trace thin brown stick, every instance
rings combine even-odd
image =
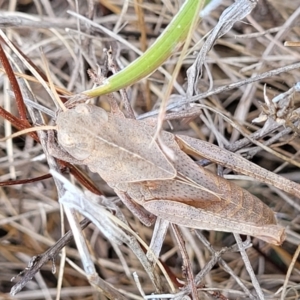
[[[21,91],[18,83],[11,66],[9,62],[1,44],[0,42],[0,60],[2,64],[9,79],[13,92],[14,92],[20,118],[24,123],[26,125],[30,128],[30,125],[27,119],[26,108],[25,104],[24,103]]]

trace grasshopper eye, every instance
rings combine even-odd
[[[86,134],[88,135],[81,135],[80,138],[78,138],[74,146],[75,147],[83,151],[87,151],[91,152],[94,148],[94,140],[91,135]]]
[[[94,147],[93,141],[92,139],[84,138],[79,142],[78,143],[78,139],[76,140],[69,135],[65,133],[61,133],[58,137],[59,141],[59,143],[64,149],[66,151],[77,160],[83,160],[87,158],[91,155],[91,150],[93,150],[93,145]]]
[[[94,140],[89,137],[82,137],[82,140],[78,142],[78,140],[76,143],[69,151],[70,154],[78,160],[83,160],[89,157],[94,148]]]

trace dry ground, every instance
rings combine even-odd
[[[8,1],[0,0],[0,27],[7,36],[37,66],[45,71],[45,64],[42,59],[42,50],[47,60],[51,77],[55,85],[75,94],[92,87],[92,83],[86,73],[87,69],[103,65],[105,57],[104,48],[112,47],[116,56],[116,60],[122,68],[138,56],[134,48],[145,51],[161,33],[178,9],[178,1],[136,1],[104,0],[92,1],[32,0]],[[197,102],[219,111],[202,110],[196,117],[173,121],[164,125],[166,130],[199,138],[219,145],[242,155],[258,165],[296,182],[300,181],[298,102],[300,95],[294,91],[280,109],[282,114],[262,106],[264,102],[264,86],[270,99],[291,89],[300,78],[299,68],[276,74],[270,74],[265,78],[211,95]],[[261,1],[249,16],[241,22],[237,22],[229,32],[216,41],[215,45],[206,58],[207,66],[198,85],[199,93],[242,81],[266,72],[297,63],[300,57],[299,47],[285,47],[283,42],[300,40],[299,16],[299,2],[292,0]],[[26,267],[31,258],[48,250],[70,226],[62,217],[58,200],[57,189],[51,177],[40,181],[0,187],[0,299],[10,299],[9,293],[13,283],[9,280]],[[182,271],[182,265],[191,270],[194,277],[203,269],[205,275],[199,286],[199,299],[259,299],[245,265],[240,253],[224,249],[236,244],[232,234],[204,230],[200,239],[195,231],[182,230],[182,237],[184,241],[189,264],[183,258],[174,231],[170,229],[164,241],[160,258],[173,281],[176,291],[192,277],[187,270]],[[276,212],[280,224],[287,227],[287,239],[280,248],[252,238],[253,246],[246,251],[258,283],[266,299],[299,299],[299,263],[297,256],[299,240],[299,198],[284,193],[275,188],[227,171],[218,169],[227,178],[233,180],[269,205]],[[156,290],[133,250],[124,243],[116,245],[93,223],[85,230],[85,236],[99,276],[123,294],[126,299],[143,299],[131,273],[137,272],[142,289],[147,296]],[[63,254],[55,259],[56,273],[52,273],[53,264],[49,261],[16,297],[23,299],[107,299],[100,291],[92,287],[80,270],[82,263],[75,243],[71,241]],[[0,181],[32,179],[49,173],[49,168],[40,145],[27,135],[0,144]],[[164,72],[159,71],[128,89],[129,100],[137,116],[157,109],[164,98],[169,81],[167,74],[172,74],[180,53],[176,53],[162,65]],[[185,58],[177,80],[180,89],[173,88],[171,101],[176,102],[176,96],[186,90],[186,70],[190,67],[203,44],[202,39],[216,25],[223,10],[233,2],[225,2],[203,19],[193,34],[189,53]],[[126,219],[143,240],[149,245],[153,233],[153,227],[144,227],[116,198],[112,190],[96,175],[85,169],[97,187],[110,201],[119,206]],[[15,99],[6,73],[1,68],[0,79],[1,90],[0,105],[18,117]],[[32,91],[40,104],[54,111],[55,107],[51,98],[40,83],[29,80]],[[18,72],[32,76],[32,72],[19,61],[10,49],[2,44],[10,63],[21,66]],[[269,123],[263,128],[267,133],[262,137],[261,129],[266,122],[252,123],[264,109],[269,115]],[[0,133],[8,135],[17,130],[0,117]],[[152,273],[159,276],[163,286],[160,293],[172,293],[161,271],[157,269]],[[243,137],[250,136],[264,144],[269,151],[263,150]],[[96,103],[109,110],[107,98],[103,97]],[[218,264],[217,255],[204,240],[209,241],[215,252],[224,250]],[[271,132],[269,127],[275,124],[271,117],[280,122]],[[86,18],[79,21],[78,17],[68,11],[76,12]],[[97,25],[101,25],[111,33],[106,33]],[[49,124],[50,118],[45,115],[45,122]],[[30,94],[23,94],[23,98],[31,98]],[[285,157],[275,156],[270,150]],[[281,291],[286,279],[285,292]],[[181,113],[186,106],[177,109]],[[124,44],[120,38],[129,44]]]

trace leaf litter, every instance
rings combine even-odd
[[[186,286],[180,292],[178,288],[188,282],[192,273],[197,284],[199,299],[297,299],[299,279],[297,253],[299,242],[299,199],[283,193],[270,186],[261,184],[246,177],[218,167],[217,172],[234,181],[260,198],[274,210],[280,223],[287,228],[287,240],[280,248],[254,239],[251,246],[247,240],[236,244],[232,235],[218,232],[200,232],[181,230],[187,251],[186,255],[170,229],[161,240],[162,249],[160,258],[172,271],[172,275],[178,278],[176,286],[166,273],[147,266],[147,260],[137,241],[141,238],[147,245],[151,241],[153,229],[140,224],[132,214],[120,204],[110,188],[98,176],[88,174],[107,200],[86,205],[84,200],[78,200],[86,214],[93,222],[84,232],[91,256],[81,263],[82,253],[71,242],[60,256],[54,258],[50,255],[48,264],[43,265],[41,273],[18,294],[19,298],[50,299],[57,295],[61,299],[88,299],[97,292],[100,300],[106,295],[112,298],[141,299],[154,292],[166,295],[177,292],[177,300],[190,293],[191,285]],[[299,47],[284,47],[284,41],[299,41],[300,33],[296,21],[300,11],[295,1],[237,1],[251,7],[252,13],[242,20],[234,19],[228,31],[219,33],[201,59],[204,67],[198,81],[191,81],[185,71],[196,61],[197,55],[212,35],[205,35],[221,25],[223,12],[233,2],[225,1],[203,18],[193,35],[192,41],[167,106],[169,113],[181,113],[200,104],[204,109],[197,116],[169,121],[173,132],[203,139],[240,154],[258,165],[294,181],[299,181],[299,130],[298,111],[300,95],[296,85],[299,79]],[[171,1],[164,5],[159,1],[152,3],[109,1],[102,0],[99,4],[63,2],[46,0],[41,2],[19,1],[17,7],[9,8],[5,2],[1,3],[1,29],[39,68],[44,69],[40,48],[45,52],[54,85],[75,94],[92,87],[86,72],[88,68],[97,70],[97,64],[103,65],[105,56],[103,49],[112,46],[117,63],[122,68],[138,56],[138,51],[154,41],[178,9],[178,2]],[[40,261],[32,258],[48,251],[70,226],[61,217],[57,200],[57,191],[52,179],[24,184],[1,187],[1,237],[0,250],[1,275],[1,292],[8,294],[13,284],[9,280],[20,272],[31,261],[31,268]],[[28,137],[1,144],[1,182],[39,177],[49,172],[41,146]],[[176,65],[177,52],[156,72],[149,78],[132,86],[127,92],[135,113],[141,118],[146,114],[156,116],[170,77]],[[51,97],[32,76],[29,81],[31,93],[25,95],[26,83],[19,80],[25,98],[38,100],[38,104],[55,111]],[[1,106],[17,115],[15,100],[2,70],[2,95]],[[86,271],[92,260],[100,277],[88,279],[99,288],[93,289],[83,274],[82,267]],[[33,74],[27,67],[23,67],[14,54],[5,49],[16,71],[23,74]],[[97,222],[101,204],[112,214],[103,228]],[[129,222],[138,236],[129,234],[129,229],[113,222],[115,214],[124,223]],[[288,158],[288,162],[252,143],[252,139],[258,141],[273,151]],[[13,128],[1,118],[1,134],[9,135]],[[192,107],[186,105],[187,82],[193,84],[188,98]],[[138,22],[139,18],[135,5],[142,7],[144,22]],[[101,97],[100,106],[109,109],[107,97]],[[41,124],[48,115],[33,120],[31,115],[31,122]],[[147,40],[138,40],[142,32],[146,32]],[[122,243],[115,239],[115,233],[124,238]],[[181,270],[184,260],[190,261],[184,264],[187,269]],[[81,21],[75,13],[70,14],[69,10],[82,16]],[[53,275],[53,264],[58,265]],[[165,129],[170,130],[170,126],[165,123]],[[134,271],[138,277],[131,277]]]

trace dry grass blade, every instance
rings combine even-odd
[[[192,158],[202,165],[208,165],[207,157],[219,162],[218,169],[211,164],[207,168],[233,181],[259,198],[276,213],[279,224],[286,228],[287,239],[280,247],[271,245],[256,238],[237,240],[237,246],[233,234],[209,230],[202,232],[185,227],[179,228],[181,234],[168,229],[168,222],[162,219],[154,227],[146,227],[119,201],[111,188],[96,174],[83,167],[80,172],[75,165],[68,164],[71,174],[88,174],[91,180],[82,175],[81,180],[107,197],[101,199],[91,194],[86,195],[81,184],[65,173],[72,183],[62,179],[66,185],[70,184],[70,190],[66,190],[60,179],[46,178],[50,168],[60,171],[54,160],[47,153],[45,132],[40,135],[41,145],[28,136],[16,138],[9,145],[0,141],[0,293],[5,299],[18,292],[18,299],[106,299],[185,299],[189,297],[204,299],[299,299],[299,278],[300,204],[299,200],[300,155],[300,98],[299,27],[296,22],[299,18],[300,10],[298,1],[231,0],[227,1],[211,1],[216,5],[193,31],[184,53],[177,52],[144,82],[140,82],[114,96],[120,104],[128,94],[126,108],[133,107],[128,117],[139,120],[157,116],[163,99],[167,99],[165,129],[175,134],[203,140],[203,151]],[[21,1],[0,1],[1,57],[0,138],[7,132],[50,123],[52,117],[57,118],[57,109],[53,101],[55,90],[64,99],[92,88],[94,84],[87,74],[86,70],[105,65],[109,74],[123,68],[134,60],[154,42],[179,9],[183,1],[168,0],[164,1],[87,1],[63,1],[59,0]],[[243,172],[244,161],[231,154],[230,162],[224,162],[216,145],[242,156],[270,172],[248,177],[232,173],[232,169]],[[71,226],[61,218],[59,200],[65,205],[77,244],[71,239],[71,233],[62,234],[62,229],[67,233]],[[92,101],[108,111],[113,103],[108,95]],[[86,217],[85,230],[81,233],[76,220],[82,216]],[[111,57],[107,68],[107,51],[111,47],[115,57]],[[24,273],[13,282],[9,280],[25,269]],[[25,184],[31,178],[43,178],[42,182],[33,180]],[[213,144],[214,155],[206,143]],[[112,111],[118,112],[118,105],[112,106]],[[38,70],[47,70],[47,77]],[[165,152],[171,150],[162,143]],[[172,79],[175,70],[179,75]],[[23,99],[27,106],[25,115]],[[158,120],[149,120],[153,125]],[[120,172],[114,175],[120,179]]]

